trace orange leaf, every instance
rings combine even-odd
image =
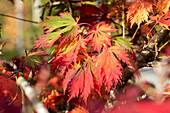
[[[114,81],[114,85],[115,87],[117,83],[120,79],[122,75],[122,68],[123,68],[119,62],[119,60],[123,60],[122,61],[127,63],[127,64],[131,65],[129,61],[129,57],[128,59],[127,54],[125,50],[121,49],[122,48],[117,46],[113,46],[109,48],[104,48],[102,53],[99,54],[96,59],[94,67],[94,73],[97,79],[98,83],[101,88],[103,82],[106,85],[107,89],[107,91],[109,91]]]
[[[130,19],[131,27],[132,27],[135,22],[138,26],[139,28],[140,26],[140,24],[145,21],[147,22],[148,20],[149,12],[153,12],[153,4],[149,3],[150,2],[140,1],[137,1],[133,2],[131,6],[129,8],[127,12],[127,18],[128,22]]]
[[[113,28],[111,25],[104,23],[105,24],[99,23],[94,27],[94,29],[89,32],[89,35],[87,39],[92,41],[92,44],[93,50],[97,50],[98,53],[100,53],[101,49],[104,45],[109,45],[110,47],[111,43],[110,42],[111,34],[109,33],[117,31],[117,29]]]
[[[70,64],[75,63],[76,63],[78,58],[77,58],[80,51],[83,52],[81,51],[85,52],[82,54],[86,54],[86,40],[81,38],[80,34],[79,36],[72,41],[70,42],[69,43],[67,46],[62,46],[65,48],[59,48],[62,49],[56,52],[59,53],[55,55],[57,56],[50,62],[53,63],[52,67],[52,69],[53,67],[52,72],[56,71],[54,69],[61,67],[61,69],[65,67],[67,68]]]
[[[164,28],[169,30],[168,26],[169,28],[170,26],[170,19],[169,21],[170,15],[170,10],[165,14],[159,15],[159,14],[155,16],[150,16],[151,20],[152,20],[159,23],[160,26]]]
[[[89,113],[87,110],[82,107],[77,107],[75,108],[71,111],[68,113]]]
[[[160,14],[167,13],[170,7],[170,0],[158,0],[156,7],[156,8]]]
[[[57,100],[61,99],[62,97],[60,96],[62,96],[58,91],[54,89],[55,90],[53,90],[50,92],[46,93],[43,95],[44,99],[43,98],[42,103],[44,103],[45,107],[48,108],[49,108],[57,112],[57,109],[56,104]],[[58,98],[60,99],[57,99]]]
[[[72,69],[71,69],[67,72],[65,77],[63,81],[63,88],[65,93],[66,88],[68,88],[69,94],[70,96],[68,100],[69,101],[75,96],[79,96],[80,93],[82,97],[86,104],[87,102],[87,98],[91,91],[91,88],[94,88],[93,78],[91,70],[91,62],[92,64],[91,58],[87,58],[82,67],[80,64],[74,65],[76,66]]]

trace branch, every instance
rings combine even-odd
[[[114,88],[112,87],[110,91],[109,98],[106,103],[104,107],[104,108],[101,113],[106,113],[110,110],[114,109],[115,106],[117,102],[116,99]]]
[[[36,111],[38,113],[49,113],[47,109],[45,107],[40,101],[37,97],[36,92],[35,91],[23,77],[19,77],[17,80],[17,85],[18,85],[23,89],[25,94],[31,102],[33,106],[33,107]]]
[[[71,15],[74,17],[73,14],[73,10],[72,5],[70,1],[71,0],[66,0],[66,1],[68,5],[69,10]]]
[[[157,43],[163,42],[161,41],[168,35],[170,31],[168,30],[166,30],[162,28],[161,27],[153,37],[153,39],[149,41],[150,45],[148,46],[144,49],[143,49],[139,55],[136,60],[136,64],[138,68],[141,68],[147,65],[147,63],[153,61],[155,57],[155,53],[154,51],[155,47],[154,40],[157,39]],[[122,83],[123,88],[124,87],[129,79],[130,79],[134,72],[138,71],[136,70],[131,71],[128,66],[126,66],[123,72],[122,81],[121,79]],[[117,87],[117,90],[120,90],[120,87]]]
[[[8,15],[4,14],[0,14],[0,16],[8,17],[11,18],[23,21],[33,23],[37,24],[38,22],[33,21],[20,18]]]
[[[162,42],[167,35],[168,35],[170,31],[168,30],[166,30],[162,28],[161,27],[149,42],[149,46],[145,47],[144,50],[142,50],[140,54],[137,58],[136,65],[139,67],[137,68],[141,68],[145,66],[146,66],[147,63],[154,60],[155,54],[154,50],[155,48],[155,44],[154,42],[156,38],[157,40],[157,42],[158,44]]]
[[[149,41],[150,45],[146,47],[146,48],[142,50],[139,56],[137,57],[136,64],[139,67],[137,68],[141,68],[147,65],[147,63],[153,61],[155,56],[155,52],[154,51],[155,47],[154,43],[155,39],[157,39],[157,43],[159,43],[168,35],[170,31],[166,30],[162,28],[161,27],[153,37],[153,39]],[[116,94],[112,94],[110,92],[109,97],[111,97],[113,95],[117,94],[115,93],[122,91],[128,80],[131,79],[132,75],[138,70],[133,70],[129,68],[131,67],[126,66],[123,71],[123,75],[121,81],[122,84],[121,85],[117,85],[117,86],[114,92],[114,93]],[[105,106],[104,110],[102,111],[106,111],[105,113],[109,110],[111,109],[111,108],[107,106],[112,106],[112,109],[116,106],[115,105],[116,99],[109,98],[106,103]]]

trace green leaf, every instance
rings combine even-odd
[[[70,13],[66,12],[67,13],[61,13],[60,16],[53,16],[47,17],[48,19],[40,23],[39,24],[44,27],[45,30],[47,30],[46,33],[39,37],[38,36],[38,40],[35,42],[38,42],[34,45],[36,49],[37,48],[44,47],[46,48],[51,47],[55,42],[57,40],[60,38],[61,34],[65,33],[65,38],[69,37],[73,37],[77,36],[78,31],[79,27],[79,25],[77,23],[79,19],[78,17],[76,20],[75,20]]]
[[[115,44],[115,45],[120,46],[125,49],[131,51],[133,47],[132,43],[127,39],[123,38],[114,38],[116,39],[112,40]]]
[[[22,59],[22,63],[21,63],[23,67],[29,67],[33,70],[36,70],[34,69],[40,67],[40,65],[46,64],[46,61],[42,58],[49,55],[47,54],[43,51],[28,51],[30,52],[25,51],[26,55],[24,55],[20,56],[20,59]]]

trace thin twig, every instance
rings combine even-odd
[[[131,40],[133,40],[136,35],[138,30],[139,30],[139,27],[138,26],[136,30],[135,31],[135,32],[132,37]]]
[[[49,4],[50,6],[48,14],[48,16],[51,16],[53,6],[53,2],[50,0],[49,0]]]
[[[8,15],[4,14],[0,14],[0,16],[8,17],[11,18],[23,21],[33,23],[38,24],[36,23],[40,23],[38,22],[33,21],[20,18]]]
[[[126,0],[123,0],[123,7],[122,16],[122,20],[123,32],[123,38],[125,38],[125,4]]]
[[[70,1],[71,0],[66,0],[69,7],[68,7],[71,15],[73,16],[73,10],[72,5]]]

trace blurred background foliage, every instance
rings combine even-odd
[[[29,49],[33,48],[34,41],[36,40],[36,37],[40,36],[42,33],[43,35],[43,28],[40,26],[34,23],[35,20],[35,22],[39,22],[41,21],[40,17],[41,13],[41,9],[39,8],[37,4],[41,5],[41,1],[38,2],[38,0],[35,1],[31,0],[0,0],[0,15],[1,33],[1,37],[0,41],[7,42],[6,46],[4,48],[7,53],[9,53],[10,56],[13,57],[23,54],[25,49]],[[25,21],[17,19],[15,19],[17,18],[22,18],[20,19],[31,20],[29,21]],[[11,17],[7,17],[10,16],[12,16]],[[13,18],[13,17],[17,17],[15,18]],[[43,1],[45,0],[41,0]]]
[[[39,25],[38,26],[37,22],[41,22],[42,20],[46,19],[46,16],[60,15],[58,14],[66,11],[70,12],[71,10],[74,12],[73,16],[79,16],[79,11],[78,6],[79,7],[83,4],[88,4],[96,6],[101,6],[99,5],[103,4],[108,7],[103,9],[99,7],[99,8],[95,9],[97,8],[90,6],[89,8],[94,9],[90,12],[93,16],[94,13],[93,19],[98,19],[100,18],[112,20],[112,26],[119,30],[111,35],[114,37],[121,37],[122,35],[122,0],[0,0],[0,16],[1,32],[1,36],[0,41],[7,42],[4,49],[12,58],[19,55],[24,54],[24,50],[27,49],[29,50],[33,48],[34,42],[37,38],[37,37],[41,36],[44,32],[43,28]],[[129,25],[130,24],[126,23],[126,38],[131,38],[133,34],[137,27],[138,26],[133,26],[133,28],[129,30]],[[137,41],[141,41],[138,43],[143,43],[144,40],[146,40],[145,36],[141,37],[141,33],[144,34],[142,31],[137,33],[136,37],[138,37],[133,41],[137,45]],[[86,22],[86,20],[90,20],[86,11],[83,11],[82,17]],[[125,12],[126,11],[130,5],[134,0],[126,0]],[[50,47],[46,52],[51,51]],[[26,19],[24,20],[20,20],[16,18]],[[141,40],[138,40],[139,35],[141,38]],[[148,30],[147,30],[143,32],[148,32]],[[12,18],[10,17],[8,16],[12,16]],[[149,28],[151,27],[146,26]]]
[[[57,15],[62,12],[69,11],[68,5],[70,5],[66,3],[71,2],[68,0],[0,0],[0,14],[1,36],[0,41],[7,42],[4,48],[4,49],[9,55],[12,58],[16,57],[16,56],[24,54],[25,49],[29,50],[33,48],[34,42],[37,38],[39,36],[44,33],[43,28],[39,25],[36,23],[41,21],[47,17],[45,16]],[[81,0],[81,2],[82,2],[95,5],[97,3],[96,0]],[[73,2],[80,2],[80,0],[71,0],[72,3]],[[25,20],[20,20],[20,19],[24,19]],[[100,1],[102,0],[97,0]]]

